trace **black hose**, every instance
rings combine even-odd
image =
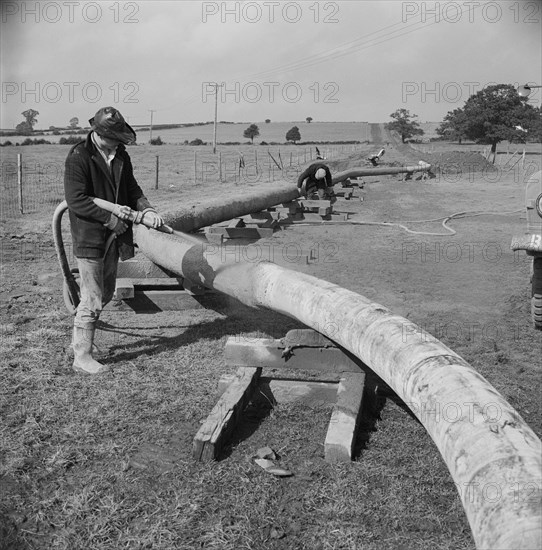
[[[61,269],[64,279],[64,298],[66,306],[71,313],[74,313],[80,301],[80,289],[70,268],[65,249],[63,240],[61,227],[63,214],[68,208],[67,202],[64,200],[56,207],[53,217],[52,226],[55,248]],[[71,308],[68,302],[68,298],[71,303]]]

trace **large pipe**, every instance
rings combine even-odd
[[[264,210],[272,206],[299,198],[299,192],[296,185],[283,181],[273,182],[273,187],[259,188],[251,192],[230,196],[227,201],[220,199],[209,200],[202,204],[196,206],[182,207],[168,212],[163,215],[165,223],[177,231],[189,232],[224,221]]]
[[[227,201],[220,199],[209,200],[197,206],[183,207],[164,213],[164,222],[176,230],[184,232],[191,232],[217,223],[264,210],[272,206],[299,198],[299,192],[296,184],[284,181],[275,181],[272,187],[259,188],[251,192],[230,196]],[[426,164],[422,166],[412,166],[369,169],[355,169],[337,173],[332,180],[334,184],[340,182],[349,177],[366,176],[374,176],[390,174],[409,173],[420,171],[426,171],[430,169],[430,165]]]
[[[296,319],[330,338],[354,354],[384,380],[410,408],[427,430],[440,452],[458,489],[477,547],[481,549],[533,549],[542,546],[541,490],[542,446],[537,436],[520,416],[493,387],[462,358],[415,324],[360,295],[328,282],[266,262],[254,263],[240,261],[222,254],[219,246],[202,244],[197,246],[173,235],[166,235],[140,226],[134,228],[138,246],[147,257],[157,264],[208,288],[217,290],[235,298],[250,307],[269,309]]]
[[[394,167],[368,168],[351,169],[336,173],[332,177],[333,184],[339,183],[349,178],[354,178],[358,177],[371,176],[388,175],[406,173],[413,173],[423,171],[428,171],[431,169],[431,165],[422,161],[419,165],[413,166]]]

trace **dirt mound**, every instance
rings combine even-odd
[[[468,151],[449,151],[438,153],[419,153],[420,159],[433,165],[433,172],[439,172],[445,174],[465,174],[477,172],[494,172],[497,170],[495,166],[486,160],[480,153]]]

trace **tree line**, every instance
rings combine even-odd
[[[498,84],[486,87],[468,98],[462,108],[458,108],[448,112],[436,132],[445,141],[459,141],[468,140],[491,145],[491,152],[494,161],[498,144],[502,141],[507,141],[513,143],[525,143],[531,141],[542,142],[542,111],[540,107],[534,107],[528,103],[528,98],[520,96],[514,86],[507,84]],[[395,120],[386,125],[387,129],[395,131],[400,135],[403,143],[412,138],[424,134],[418,123],[415,119],[416,115],[403,108],[396,111],[389,116]]]

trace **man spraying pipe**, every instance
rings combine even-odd
[[[133,235],[127,210],[120,209],[114,214],[97,206],[93,199],[97,198],[127,206],[140,212],[145,225],[159,229],[164,221],[147,200],[133,175],[132,163],[124,145],[136,142],[136,132],[127,124],[119,111],[112,107],[103,107],[89,120],[91,130],[84,141],[74,146],[66,158],[64,186],[69,213],[74,255],[76,256],[80,277],[81,300],[76,311],[73,330],[74,370],[90,374],[98,374],[109,369],[94,359],[92,353],[96,324],[103,308],[112,298],[115,287],[118,259],[124,260],[134,256]]]

